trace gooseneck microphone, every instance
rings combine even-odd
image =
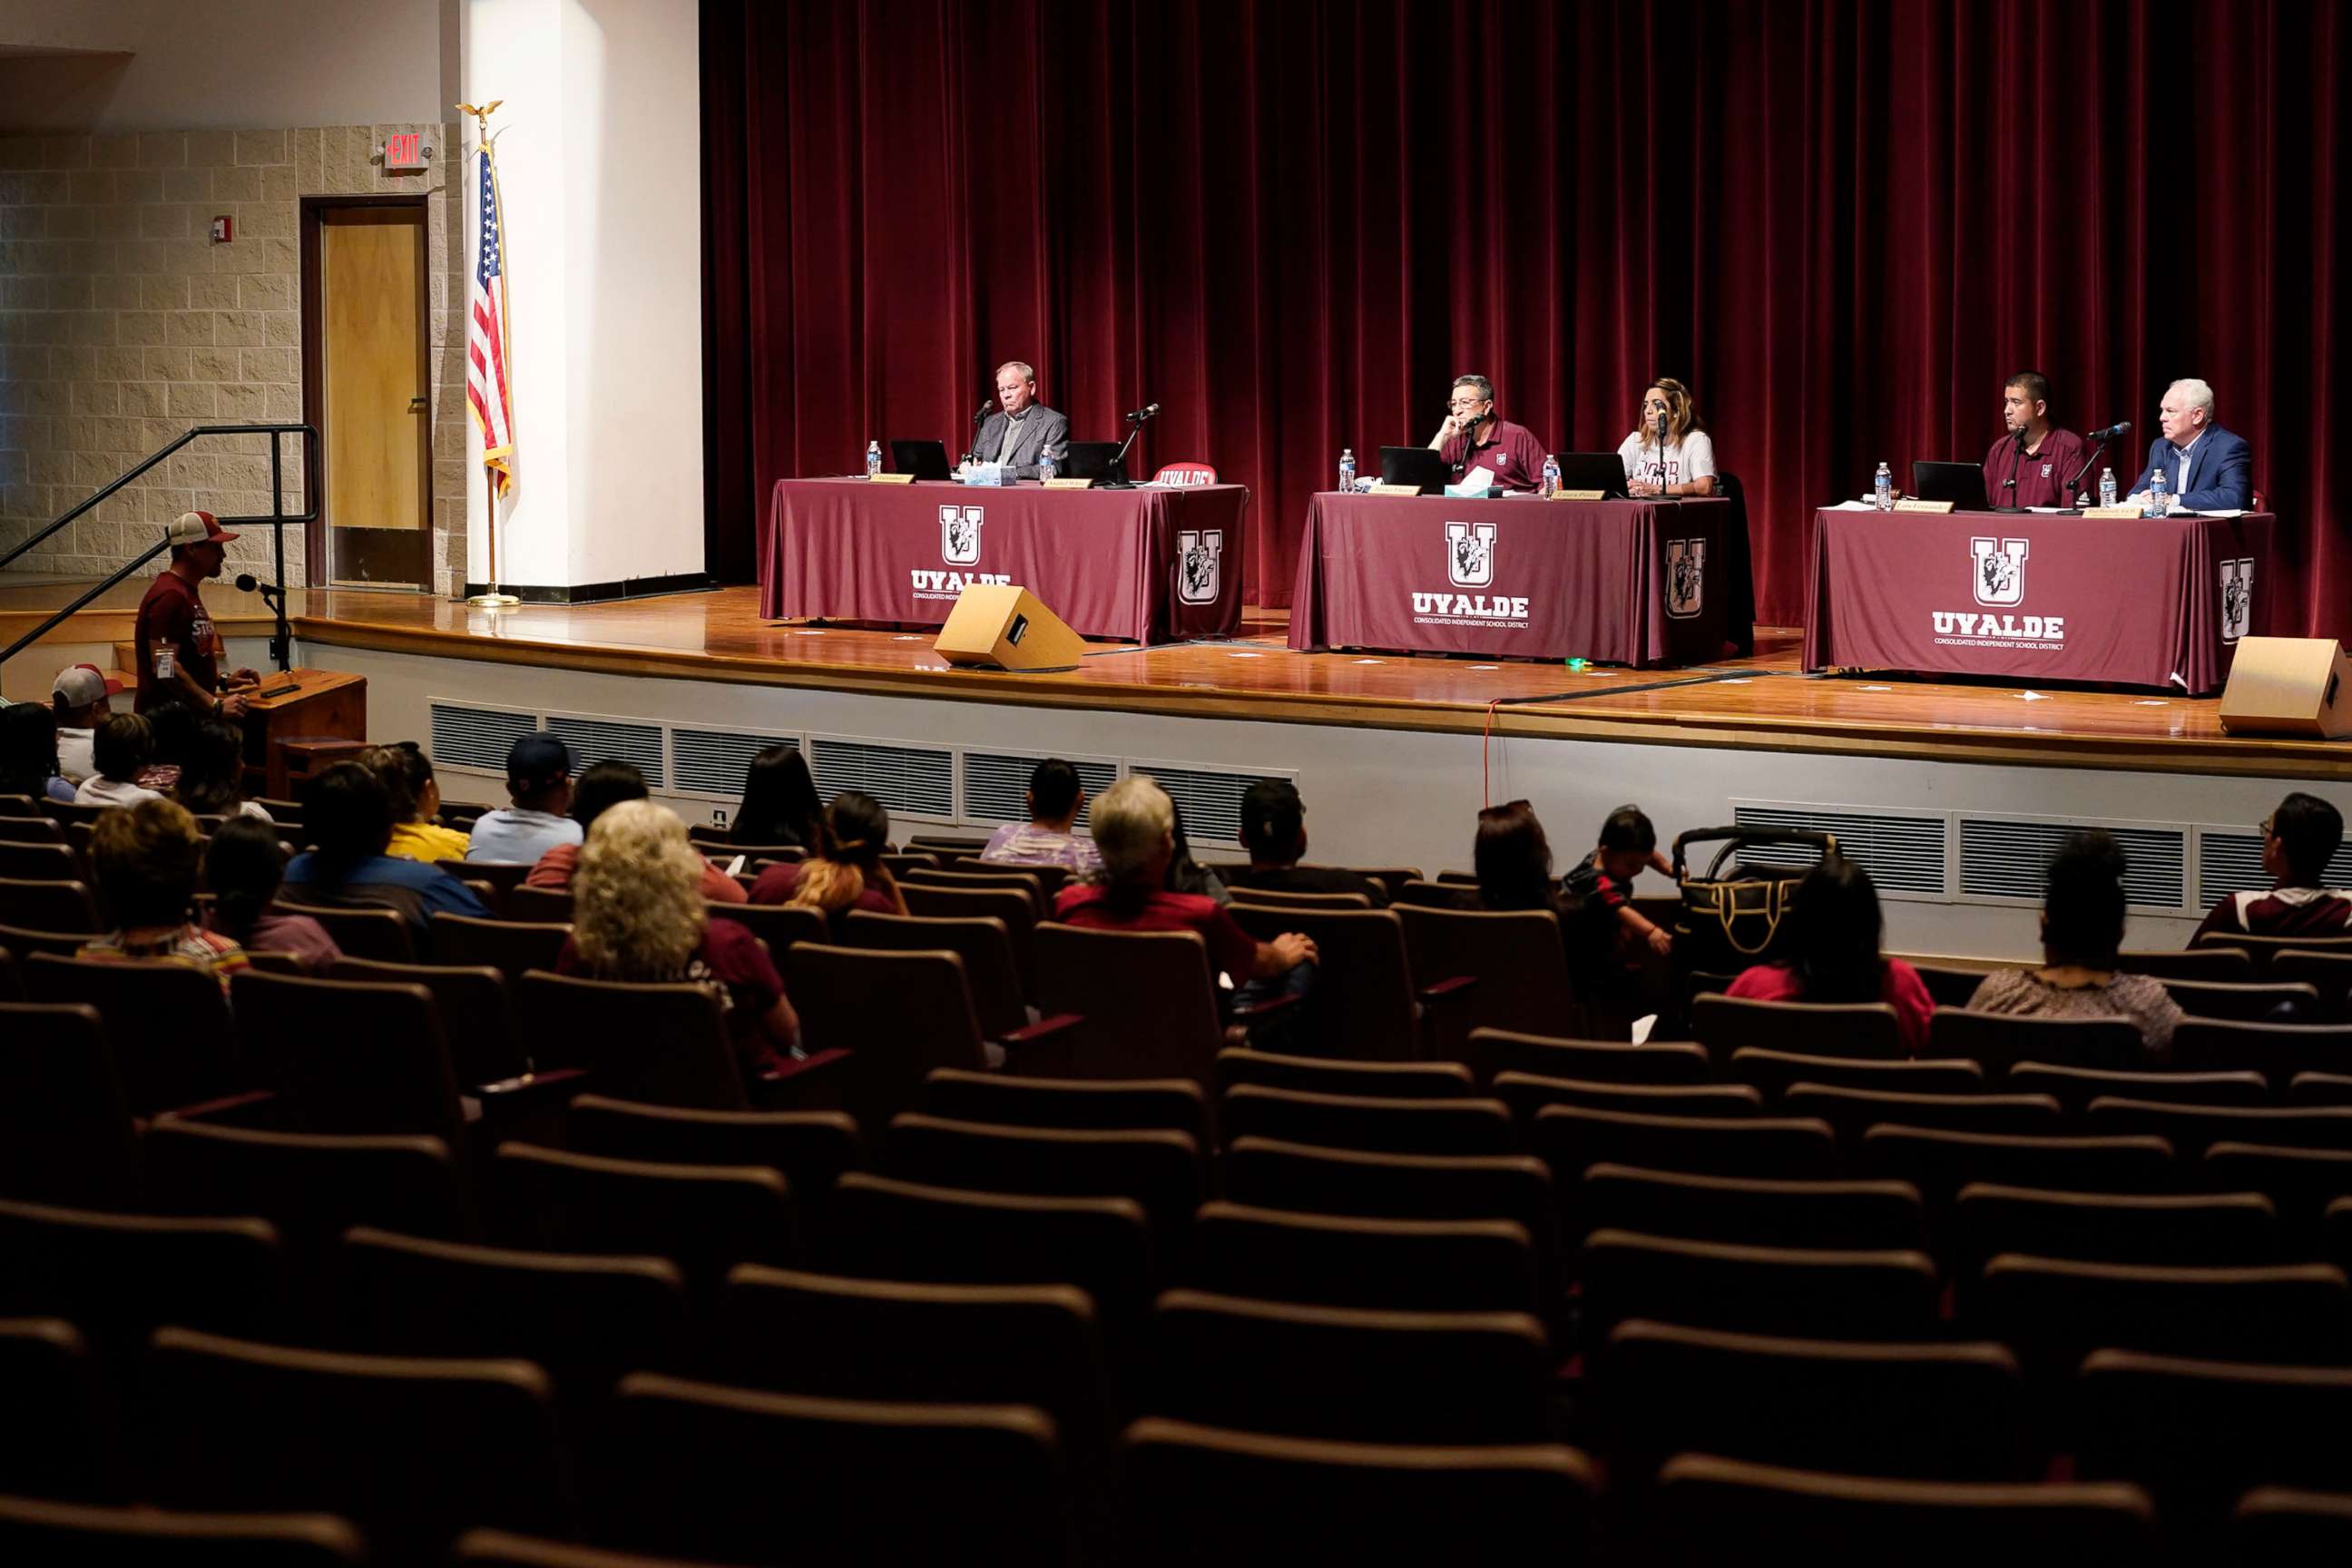
[[[2107,427],[2089,433],[2088,439],[2095,441],[2106,441],[2119,438],[2129,434],[2134,427],[2129,421],[2116,423]]]
[[[1147,405],[1144,408],[1128,413],[1125,417],[1129,423],[1138,425],[1158,416],[1161,411],[1161,405],[1156,402]]]

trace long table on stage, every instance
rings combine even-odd
[[[2094,519],[2073,515],[2011,512],[1897,513],[1826,509],[1816,512],[1805,617],[1804,669],[1841,667],[2172,689],[2200,696],[2221,689],[2240,637],[2284,630],[2284,595],[2275,569],[2275,516]]]
[[[1288,644],[1294,650],[1342,647],[1560,659],[1575,657],[1633,666],[1706,662],[1723,654],[1728,595],[1722,566],[1729,502],[1717,499],[1592,501],[1372,496],[1329,492],[1313,497],[1295,584]]]
[[[777,482],[760,574],[761,616],[942,625],[967,583],[1007,583],[1027,588],[1081,636],[1159,643],[1236,633],[1242,611],[1244,486],[1050,490],[1039,487],[985,488],[940,483],[875,486],[860,479],[787,479]]]

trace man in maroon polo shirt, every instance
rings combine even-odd
[[[1428,446],[1443,454],[1457,483],[1481,468],[1490,476],[1489,488],[1525,491],[1538,489],[1547,452],[1541,442],[1525,426],[1501,419],[1496,411],[1492,384],[1482,374],[1463,374],[1453,383],[1449,414]]]
[[[198,593],[199,584],[222,573],[226,544],[239,536],[223,529],[210,512],[192,511],[182,514],[167,530],[172,544],[170,568],[152,581],[138,609],[133,639],[137,679],[135,710],[143,712],[166,697],[183,700],[201,713],[233,717],[244,711],[243,691],[257,684],[258,675],[247,668],[231,671],[224,688],[219,667],[224,643]],[[168,650],[160,668],[157,656],[159,647]]]
[[[2003,415],[2006,434],[1992,446],[1983,464],[1987,497],[1996,508],[2064,507],[2071,503],[2063,488],[2082,466],[2085,450],[2081,437],[2070,430],[2052,426],[2048,417],[2050,386],[2046,377],[2030,370],[2013,376],[2004,384]]]

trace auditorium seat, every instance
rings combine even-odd
[[[1693,1175],[1605,1163],[1587,1169],[1570,1205],[1577,1224],[1593,1230],[1612,1229],[1675,1238],[1797,1248],[1897,1251],[1927,1247],[1925,1209],[1916,1190],[1898,1181],[1787,1181]]]
[[[468,859],[438,862],[444,871],[469,882],[486,882],[491,887],[493,897],[485,900],[495,914],[502,916],[509,913],[508,900],[512,891],[522,884],[535,868],[532,863]]]
[[[399,913],[388,908],[341,907],[305,903],[289,892],[277,899],[275,908],[278,913],[304,915],[318,922],[345,955],[396,963],[415,963],[421,956],[417,936]],[[475,958],[459,956],[449,961],[460,963],[481,962]],[[435,915],[434,921],[463,917]]]
[[[1977,1063],[1963,1058],[1873,1060],[1825,1057],[1746,1047],[1733,1053],[1725,1072],[1728,1080],[1754,1085],[1776,1104],[1792,1083],[1801,1082],[1913,1095],[1979,1095],[1989,1091],[1985,1074]]]
[[[1447,1008],[1449,1037],[1433,1042],[1428,1054],[1437,1059],[1460,1059],[1467,1045],[1467,1031],[1486,1027],[1554,1037],[1577,1036],[1583,1026],[1583,1013],[1573,992],[1557,917],[1550,910],[1484,911],[1401,904],[1394,910],[1402,921],[1412,983],[1423,992],[1444,982],[1467,977],[1477,982],[1458,1006]],[[1458,1040],[1449,1035],[1456,1026],[1465,1032]]]
[[[1965,1185],[1955,1199],[1947,1232],[1956,1293],[1965,1310],[1981,1284],[1986,1264],[2000,1254],[2161,1267],[2258,1267],[2283,1261],[2274,1206],[2260,1193],[2137,1195],[2047,1191],[1988,1184]]]
[[[2352,1072],[2352,1026],[2260,1023],[2211,1020],[2190,1017],[2175,1028],[2171,1058],[2184,1069],[2251,1070],[2265,1073],[2275,1088],[2283,1088],[2294,1074],[2305,1071]]]
[[[1469,873],[1440,872],[1434,879],[1409,879],[1391,891],[1392,908],[1414,907],[1444,910],[1462,910],[1474,907],[1476,897],[1475,878]]]
[[[919,867],[899,879],[905,884],[965,889],[1010,889],[1027,892],[1041,919],[1051,913],[1055,896],[1070,879],[1069,868],[1059,865],[1005,865],[976,863],[971,869],[957,870]]]
[[[2233,949],[2246,953],[2252,968],[2252,979],[2259,981],[2269,977],[2272,963],[2278,954],[2290,951],[2332,953],[2352,953],[2352,937],[2270,936],[2217,932],[2203,937],[2196,945],[2200,949],[2209,948]]]
[[[968,920],[994,918],[1003,923],[1025,995],[1034,996],[1035,982],[1035,930],[1044,914],[1029,889],[996,886],[979,888],[910,882],[898,885],[910,917]]]
[[[60,802],[44,799],[37,803],[40,813],[68,831],[73,826],[95,824],[106,812],[119,808],[114,806],[74,802]]]
[[[1366,1098],[1389,1098],[1423,1100],[1470,1097],[1475,1090],[1471,1070],[1458,1063],[1445,1062],[1338,1060],[1299,1057],[1240,1048],[1220,1051],[1215,1068],[1220,1092],[1242,1084],[1292,1090]]]
[[[71,959],[91,938],[87,931],[58,931],[19,926],[0,921],[0,946],[12,953],[21,966],[29,956],[36,953],[48,953]]]
[[[698,1568],[666,1555],[657,1557],[516,1534],[506,1531],[470,1531],[458,1541],[449,1561],[457,1568]]]
[[[1960,1188],[1975,1181],[2063,1192],[2163,1193],[2180,1190],[2183,1180],[2170,1144],[2159,1137],[2041,1137],[1984,1134],[1882,1124],[1865,1131],[1855,1159],[1854,1174],[1911,1182],[1927,1204],[1932,1222],[1948,1207]]]
[[[521,923],[570,925],[574,918],[575,901],[572,888],[548,888],[518,885],[507,893],[504,913],[509,920]]]
[[[2266,983],[2227,983],[2168,979],[2164,982],[2166,991],[2186,1014],[2194,1018],[2252,1022],[2287,1022],[2310,1024],[2321,1022],[2317,989],[2307,984],[2280,982],[2274,973]]]
[[[1540,1109],[1529,1127],[1529,1151],[1550,1165],[1557,1183],[1572,1184],[1592,1164],[1609,1163],[1695,1173],[1790,1180],[1825,1180],[1839,1175],[1836,1144],[1830,1126],[1815,1119],[1668,1117],[1597,1110],[1555,1104]]]
[[[1267,1209],[1374,1218],[1443,1220],[1506,1219],[1521,1225],[1537,1250],[1539,1288],[1548,1299],[1558,1279],[1559,1224],[1551,1173],[1540,1161],[1522,1155],[1457,1158],[1384,1154],[1319,1148],[1245,1137],[1229,1144],[1223,1163],[1223,1195],[1232,1202]]]
[[[1474,986],[1459,983],[1418,983],[1406,957],[1404,930],[1400,915],[1389,910],[1253,906],[1239,901],[1239,888],[1232,916],[1254,939],[1268,942],[1292,931],[1314,940],[1318,949],[1316,989],[1302,1022],[1301,1052],[1329,1058],[1380,1062],[1410,1062],[1435,1053],[1438,1040],[1459,1036],[1447,1021],[1468,1005]]]
[[[423,1134],[440,1139],[455,1152],[467,1152],[467,1123],[432,994],[422,985],[287,977],[247,970],[233,977],[232,991],[242,1062],[254,1081],[275,1093],[275,1124],[287,1131],[338,1134]]]
[[[89,1502],[128,1500],[136,1487],[95,1352],[79,1328],[62,1317],[13,1316],[0,1310],[0,1386],[7,1390],[7,1418],[0,1423],[0,1469],[8,1492]],[[45,1559],[0,1558],[30,1565]],[[0,1546],[9,1538],[0,1530]]]
[[[1638,1045],[1626,1042],[1570,1039],[1479,1027],[1469,1032],[1465,1058],[1482,1083],[1507,1070],[1581,1081],[1634,1084],[1698,1084],[1711,1081],[1715,1072],[1704,1047],[1689,1042],[1653,1042]]]
[[[614,1417],[583,1465],[591,1531],[604,1544],[716,1562],[1068,1563],[1073,1558],[1073,1508],[1063,1456],[1051,1420],[1034,1406],[846,1401],[728,1388],[638,1373],[623,1381]]]
[[[1517,1146],[1509,1110],[1497,1100],[1457,1098],[1414,1100],[1304,1092],[1244,1084],[1227,1091],[1221,1101],[1220,1122],[1227,1138],[1256,1137],[1294,1143],[1402,1154],[1472,1156],[1512,1153]]]
[[[512,987],[528,971],[553,971],[572,931],[568,924],[530,922],[520,920],[487,919],[437,912],[431,919],[432,961],[442,964],[498,969]],[[354,957],[386,957],[390,954],[354,951]]]
[[[548,1252],[668,1258],[677,1265],[697,1301],[714,1300],[728,1269],[743,1261],[791,1266],[802,1257],[789,1190],[782,1175],[766,1167],[676,1164],[608,1159],[509,1142],[499,1147],[493,1173],[498,1235],[507,1245]]]
[[[1906,1057],[1892,1007],[1883,1003],[1852,1004],[1818,1004],[1797,1001],[1771,1001],[1710,994],[1694,997],[1690,1010],[1693,1033],[1717,1064],[1727,1064],[1739,1048],[1753,1047],[1809,1055],[1892,1060]],[[1958,1056],[1963,1053],[1937,1050],[1936,1056]]]
[[[1255,889],[1244,884],[1234,884],[1229,889],[1233,909],[1253,908],[1308,912],[1327,911],[1368,910],[1373,907],[1370,896],[1360,892],[1317,892]]]
[[[342,1251],[343,1306],[340,1320],[354,1348],[379,1354],[457,1358],[512,1357],[533,1362],[548,1373],[559,1401],[581,1419],[591,1419],[621,1377],[635,1371],[682,1372],[701,1348],[690,1331],[684,1279],[676,1264],[656,1256],[586,1256],[510,1250],[407,1237],[366,1226],[348,1233]]]
[[[1627,1084],[1575,1080],[1507,1070],[1496,1076],[1491,1086],[1492,1096],[1510,1108],[1515,1121],[1523,1133],[1544,1105],[1561,1104],[1590,1109],[1678,1117],[1752,1117],[1763,1114],[1763,1098],[1755,1088],[1741,1084]]]
[[[2117,953],[2116,970],[2121,973],[2145,974],[2165,981],[2176,980],[2228,984],[2251,983],[2253,979],[2253,963],[2243,951],[2235,948],[2200,947],[2177,951],[2123,951]]]
[[[1026,986],[1004,921],[992,917],[962,918],[885,915],[869,910],[853,910],[846,919],[845,942],[853,948],[898,952],[950,951],[958,954],[981,1032],[985,1038],[1001,1041],[1028,1026],[1031,1021],[1025,1005]]]
[[[1567,1562],[1584,1560],[1597,1482],[1583,1455],[1559,1444],[1435,1447],[1287,1438],[1216,1429],[1165,1419],[1146,1419],[1129,1427],[1123,1444],[1128,1495],[1123,1561],[1140,1568],[1294,1568],[1302,1563],[1444,1563],[1452,1568],[1507,1568],[1525,1563],[1532,1542]]]
[[[930,1071],[922,1089],[920,1110],[945,1120],[1007,1126],[1087,1131],[1167,1131],[1187,1134],[1203,1148],[1210,1144],[1209,1102],[1199,1085],[1188,1079],[1122,1080],[1038,1079],[942,1068]]]
[[[1138,1203],[1150,1217],[1157,1246],[1166,1247],[1180,1237],[1204,1194],[1202,1149],[1192,1138],[1165,1131],[1102,1131],[1014,1127],[958,1121],[910,1113],[894,1119],[881,1146],[886,1173],[911,1182],[986,1192],[1057,1197],[1128,1197]]]
[[[1937,1008],[1967,1006],[1988,974],[1989,971],[1942,966],[1915,962],[1912,966],[1925,986]]]
[[[2324,952],[2291,949],[2273,955],[2269,973],[2273,982],[2312,984],[2320,998],[2316,1022],[2336,1023],[2352,1021],[2352,952]]]
[[[2018,1061],[2032,1061],[2109,1070],[2139,1070],[2154,1065],[2136,1026],[2122,1018],[2047,1018],[1940,1008],[1930,1017],[1928,1052],[1932,1058],[1974,1059],[1989,1076],[1998,1076]]]
[[[2284,1254],[2293,1258],[2317,1255],[2326,1209],[2338,1197],[2352,1194],[2352,1152],[2337,1149],[2304,1148],[2219,1141],[2206,1150],[2199,1184],[2216,1192],[2249,1191],[2265,1194],[2274,1205]]]
[[[354,1226],[373,1226],[411,1236],[457,1240],[471,1224],[450,1151],[439,1139],[417,1136],[337,1136],[272,1132],[165,1119],[150,1127],[142,1145],[151,1203],[162,1213],[216,1216],[259,1216],[272,1223],[291,1255],[312,1262],[337,1246],[343,1232]]]
[[[1394,1220],[1306,1215],[1213,1201],[1199,1209],[1193,1226],[1189,1284],[1210,1292],[1276,1302],[1405,1311],[1532,1311],[1538,1309],[1536,1255],[1524,1226],[1508,1220]]]
[[[33,880],[13,877],[0,878],[0,923],[44,931],[96,934],[101,931],[97,907],[89,885],[69,876],[63,879]]]
[[[1895,1342],[1928,1339],[1938,1333],[1939,1294],[1935,1265],[1922,1251],[1799,1248],[1689,1240],[1616,1230],[1595,1230],[1587,1236],[1579,1263],[1584,1341],[1588,1349],[1600,1345],[1617,1324],[1634,1318],[1746,1333]]]
[[[1544,1329],[1534,1317],[1516,1312],[1405,1312],[1294,1305],[1178,1289],[1160,1297],[1153,1315],[1154,1377],[1145,1397],[1147,1413],[1182,1421],[1280,1436],[1395,1443],[1502,1444],[1540,1442],[1549,1435],[1545,1390],[1551,1370]]]
[[[510,1022],[507,980],[499,969],[488,965],[401,964],[346,957],[332,964],[325,976],[330,980],[421,985],[432,994],[454,1074],[460,1086],[481,1085],[527,1072],[530,1067]]]
[[[869,1138],[877,1135],[894,1115],[919,1104],[926,1074],[937,1068],[983,1069],[989,1058],[959,957],[949,951],[910,952],[866,950],[803,941],[780,955],[778,966],[799,1021],[803,1049],[848,1053],[827,1072],[827,1106],[837,1104],[856,1119]]]
[[[2270,1086],[2261,1074],[2249,1071],[2116,1071],[2028,1060],[2011,1065],[2000,1084],[2011,1092],[2046,1094],[2057,1100],[2068,1116],[2079,1118],[2092,1100],[2103,1097],[2248,1108],[2265,1107],[2273,1103]]]
[[[1686,1452],[1882,1477],[1984,1481],[2034,1479],[2041,1460],[2030,1436],[2017,1362],[2006,1348],[1991,1342],[1880,1342],[1766,1336],[1687,1327],[1637,1319],[1620,1322],[1590,1358],[1590,1387],[1598,1446],[1609,1462],[1612,1486],[1641,1486],[1670,1458]]]
[[[1214,1058],[1226,1042],[1206,944],[1196,932],[1103,931],[1047,922],[1036,928],[1037,1005],[1046,1017],[1070,1014],[1083,1020],[1068,1037],[1055,1042],[1054,1076],[1113,1079],[1188,1079],[1207,1088],[1214,1083]]]
[[[0,877],[9,888],[18,883],[63,883],[78,881],[81,871],[72,851],[62,842],[22,842],[0,837]]]
[[[229,1012],[217,979],[188,964],[83,961],[37,952],[23,961],[26,991],[35,1002],[89,1005],[101,1017],[125,1102],[135,1117],[212,1100],[243,1089]]]
[[[2294,1075],[2288,1082],[2284,1099],[2285,1104],[2297,1107],[2330,1107],[2352,1105],[2352,1073],[2300,1072]]]
[[[216,1511],[177,1512],[148,1507],[104,1507],[0,1495],[0,1560],[54,1568],[342,1568],[369,1561],[360,1533],[345,1521],[322,1513],[247,1514]]]
[[[571,1100],[564,1112],[564,1145],[576,1152],[645,1163],[766,1167],[783,1174],[796,1209],[811,1222],[820,1220],[840,1178],[864,1163],[864,1149],[856,1122],[842,1111],[723,1111],[634,1103],[599,1095],[583,1094]]]
[[[98,1008],[87,1003],[0,1003],[0,1196],[119,1209],[134,1205],[141,1187],[134,1125]]]
[[[2263,1488],[2247,1494],[2237,1506],[2231,1531],[2232,1561],[2244,1563],[2272,1563],[2343,1562],[2352,1557],[2352,1489],[2339,1489],[2333,1492],[2299,1491],[2288,1489]]]
[[[530,1018],[537,1069],[578,1068],[589,1074],[585,1088],[600,1094],[639,1102],[728,1110],[748,1110],[752,1106],[716,997],[694,984],[635,984],[530,972],[517,981],[513,1005],[517,1016]]]
[[[1781,1561],[1962,1565],[2000,1561],[2024,1549],[2040,1561],[2121,1563],[2149,1561],[2157,1542],[2150,1502],[2139,1489],[2123,1484],[1972,1482],[1885,1479],[1808,1471],[1685,1454],[1668,1462],[1660,1471],[1654,1548],[1664,1562],[1717,1563],[1755,1559],[1762,1542]]]
[[[2212,1106],[2101,1096],[2087,1105],[2084,1125],[2087,1131],[2105,1135],[2152,1134],[2168,1140],[2184,1161],[2197,1161],[2213,1142],[2232,1142],[2352,1152],[2352,1108],[2263,1107]]]
[[[1794,1117],[1815,1117],[1831,1124],[1843,1146],[1852,1151],[1870,1126],[1885,1123],[1994,1134],[2048,1135],[2062,1131],[2059,1101],[2047,1095],[2027,1093],[1974,1094],[1906,1093],[1800,1081],[1791,1085],[1780,1100],[1780,1113]]]
[[[708,918],[734,920],[764,942],[776,966],[782,970],[788,950],[800,942],[825,942],[833,940],[832,929],[824,912],[810,907],[724,902],[709,902],[706,907]]]
[[[89,1338],[92,1352],[121,1373],[137,1362],[154,1329],[171,1324],[253,1337],[274,1337],[289,1327],[281,1254],[276,1228],[259,1218],[197,1218],[98,1212],[0,1201],[0,1317],[58,1317],[71,1321]]]
[[[435,1561],[465,1528],[488,1525],[562,1534],[572,1514],[560,1465],[549,1381],[535,1365],[514,1360],[430,1360],[303,1351],[165,1328],[155,1334],[146,1376],[155,1459],[150,1474],[154,1501],[166,1508],[243,1510],[320,1510],[348,1517],[366,1533],[373,1555],[390,1562]]]
[[[67,839],[62,826],[53,819],[28,809],[25,815],[13,815],[5,809],[0,809],[0,843],[64,846]],[[26,801],[26,796],[0,797],[0,808],[11,801]]]

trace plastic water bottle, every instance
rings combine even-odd
[[[1560,468],[1556,455],[1547,454],[1542,470],[1540,493],[1544,499],[1552,499],[1557,495],[1560,486]]]
[[[877,478],[882,471],[882,454],[877,440],[870,440],[866,454],[866,477],[871,480]]]
[[[1892,511],[1894,505],[1892,473],[1888,464],[1883,461],[1877,465],[1874,480],[1874,502],[1876,509],[1882,511]]]
[[[1055,477],[1056,471],[1055,462],[1049,450],[1041,448],[1038,473],[1041,482],[1050,481]]]
[[[2168,492],[2168,482],[2164,466],[2160,462],[2152,468],[2147,500],[2144,511],[2145,517],[2162,518],[2169,515],[2171,508],[2171,498]]]
[[[2098,488],[2099,503],[2102,508],[2114,508],[2117,503],[2117,483],[2112,468],[2103,468]]]
[[[1343,448],[1338,469],[1338,489],[1344,493],[1354,494],[1356,489],[1357,466],[1351,448]]]

